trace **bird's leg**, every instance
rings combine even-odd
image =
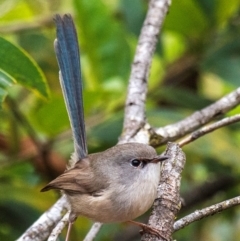
[[[169,239],[163,236],[159,230],[151,227],[150,226],[143,223],[138,222],[130,220],[128,221],[126,222],[128,222],[141,227],[143,229],[139,232],[142,234],[142,232],[145,232],[156,236],[162,238],[167,241],[169,240]]]
[[[66,237],[65,241],[68,241],[69,239],[71,228],[73,224],[74,223],[69,221],[68,226],[67,234]]]
[[[69,241],[70,232],[73,224],[77,218],[75,214],[71,212],[70,211],[69,218],[68,228],[65,241]]]

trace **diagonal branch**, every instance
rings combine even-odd
[[[189,224],[207,217],[218,213],[231,207],[233,207],[240,204],[240,196],[233,198],[211,206],[200,210],[196,210],[196,211],[175,222],[173,227],[174,229],[174,231],[176,231],[183,228]]]
[[[229,125],[233,123],[238,122],[240,121],[240,114],[235,115],[230,117],[227,117],[221,120],[204,127],[192,133],[187,137],[180,141],[178,144],[182,147],[187,144],[194,141],[202,136],[220,128],[224,126]]]
[[[169,0],[151,0],[149,3],[149,7],[139,38],[134,59],[131,70],[129,82],[128,91],[125,107],[123,134],[121,138],[121,142],[130,142],[131,137],[135,135],[145,122],[145,106],[147,89],[148,79],[151,64],[153,55],[157,44],[158,36],[170,4],[172,2]]]

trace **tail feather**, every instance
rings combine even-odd
[[[82,82],[79,50],[76,30],[71,16],[72,15],[66,14],[62,17],[56,14],[55,20],[57,29],[57,38],[54,43],[55,52],[57,57],[58,64],[60,69],[60,82],[64,96],[65,102],[67,109],[72,131],[74,141],[75,153],[77,154],[78,160],[87,156],[87,149],[85,128],[84,117],[83,102],[82,91]]]

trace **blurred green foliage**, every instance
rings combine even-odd
[[[55,13],[73,13],[78,30],[81,53],[81,60],[84,83],[84,102],[89,152],[99,151],[114,145],[121,134],[124,104],[131,64],[138,38],[147,8],[147,0],[116,0],[112,1],[102,0],[45,1],[15,0],[1,0],[0,5],[0,101],[2,105],[0,115],[0,240],[14,240],[28,227],[60,196],[55,192],[42,193],[38,192],[46,182],[62,172],[73,149],[68,120],[58,80],[58,69],[53,48],[53,41],[55,37],[55,29],[52,19]],[[147,103],[147,114],[149,122],[154,126],[158,127],[173,123],[206,106],[239,86],[240,80],[240,4],[238,0],[184,0],[173,1],[162,30],[153,60],[149,82],[149,91]],[[229,176],[236,180],[230,187],[215,192],[178,216],[186,214],[192,210],[210,205],[238,195],[239,186],[238,179],[240,171],[239,158],[239,148],[240,140],[239,123],[216,131],[183,148],[187,156],[187,161],[182,180],[182,192],[185,193],[208,181],[217,180],[224,176]],[[236,241],[240,234],[240,217],[239,208],[235,207],[216,216],[195,223],[175,234],[175,238],[179,240],[213,241],[229,240]],[[117,234],[125,231],[126,225],[105,225],[96,240],[117,240]],[[89,220],[79,217],[71,240],[77,240],[85,235],[91,224]],[[239,107],[231,111],[231,115],[239,112]],[[48,99],[39,98],[40,95]]]

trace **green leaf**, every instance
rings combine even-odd
[[[19,84],[25,87],[38,94],[42,97],[47,98],[49,97],[49,91],[45,76],[34,60],[22,49],[14,45],[8,41],[0,37],[0,104],[2,103],[7,94],[7,88],[13,84]]]

